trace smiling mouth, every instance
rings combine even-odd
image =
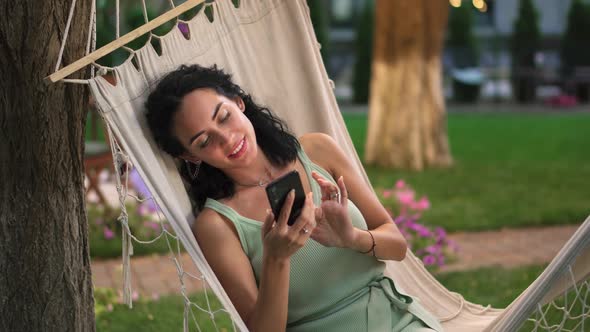
[[[235,147],[231,154],[227,155],[229,156],[227,157],[234,158],[238,156],[243,152],[245,145],[245,137],[240,140],[240,141]]]

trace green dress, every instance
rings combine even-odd
[[[312,331],[330,332],[395,331],[443,331],[438,321],[409,296],[399,292],[390,278],[384,276],[385,263],[350,249],[325,247],[310,238],[304,247],[291,257],[291,263],[288,308],[287,332]],[[244,251],[249,259],[258,284],[262,269],[263,246],[260,234],[262,223],[239,215],[235,210],[213,199],[208,199],[205,204],[205,208],[213,209],[230,220],[235,225]],[[303,165],[309,180],[313,169],[334,183],[336,183],[327,171],[310,161],[303,150],[299,150],[299,158]],[[368,229],[365,221],[357,207],[349,200],[349,214],[354,226],[361,229]],[[319,206],[321,198],[320,186],[313,179],[311,183],[315,205]]]

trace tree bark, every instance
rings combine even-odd
[[[448,15],[448,0],[426,0],[404,1],[377,0],[374,52],[372,70],[369,122],[365,154],[365,162],[379,166],[420,170],[428,166],[440,167],[452,164],[446,129],[445,105],[442,87],[441,55]]]
[[[0,155],[0,331],[94,331],[94,307],[89,256],[88,231],[84,201],[83,168],[84,125],[86,116],[87,90],[82,86],[70,84],[44,84],[43,78],[53,72],[72,0],[20,0],[1,2],[0,11]],[[90,0],[78,0],[64,55],[64,63],[70,63],[84,55],[90,12]],[[71,77],[82,77],[80,73]]]

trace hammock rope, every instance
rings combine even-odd
[[[206,284],[207,280],[204,275],[195,275],[185,270],[182,262],[179,258],[182,252],[179,239],[175,234],[169,231],[165,225],[165,220],[153,196],[141,198],[129,192],[129,176],[132,166],[129,156],[124,152],[116,140],[108,122],[103,121],[108,132],[110,145],[113,152],[113,163],[115,171],[115,185],[118,195],[121,212],[117,220],[122,224],[122,245],[123,251],[122,255],[123,285],[123,303],[132,308],[132,295],[130,263],[130,258],[133,254],[133,241],[145,245],[152,244],[164,237],[170,253],[170,259],[175,268],[180,285],[179,290],[185,304],[183,312],[183,330],[189,332],[189,323],[191,319],[198,331],[202,331],[195,314],[191,308],[207,314],[216,331],[220,331],[214,318],[220,313],[229,314],[225,308],[213,310],[207,288],[203,287],[206,307],[202,307],[189,299],[185,278]],[[140,204],[150,201],[158,207],[155,211],[160,233],[148,240],[141,240],[133,234],[129,226],[129,217],[127,209],[127,198],[131,198]],[[176,246],[174,249],[171,240],[175,242]],[[235,324],[232,319],[234,331],[236,331]]]

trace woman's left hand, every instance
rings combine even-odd
[[[348,212],[348,193],[342,177],[337,180],[338,187],[317,173],[313,171],[312,176],[316,182],[320,185],[322,193],[322,203],[320,207],[316,208],[316,221],[317,225],[311,234],[311,238],[323,245],[329,247],[349,247],[353,244],[355,235],[355,229],[350,219]]]

